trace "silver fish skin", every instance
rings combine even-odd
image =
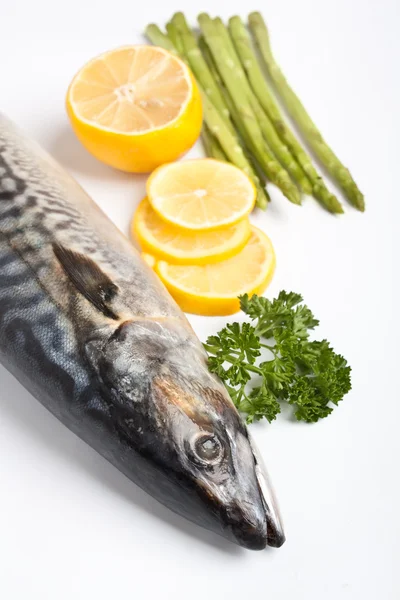
[[[4,116],[0,115],[0,361],[47,409],[139,486],[176,513],[249,549],[262,549],[267,545],[280,547],[285,539],[279,514],[267,476],[244,424],[221,382],[208,372],[205,352],[184,315],[155,275],[134,248],[76,182],[40,147],[28,139]]]

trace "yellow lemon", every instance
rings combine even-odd
[[[247,293],[251,295],[255,293],[262,294],[271,280],[275,269],[275,254],[271,241],[262,231],[255,227],[251,227],[251,236],[245,247],[236,255],[221,262],[202,266],[186,265],[174,265],[159,260],[154,268],[171,294],[183,310],[190,313],[205,315],[230,315],[240,310],[238,296]]]
[[[242,249],[250,237],[250,224],[248,218],[243,219],[236,224],[216,231],[191,231],[176,227],[162,220],[153,209],[146,198],[140,204],[132,221],[131,230],[133,237],[137,239],[144,251],[172,263],[201,265],[216,262],[231,257]]]
[[[251,212],[255,203],[256,191],[252,182],[244,172],[231,164],[213,159],[195,159],[164,165],[155,170],[147,181],[147,193],[150,204],[162,219],[176,226],[195,231],[214,230],[235,224]]]
[[[77,137],[91,154],[106,164],[127,172],[148,172],[167,162],[173,161],[189,150],[200,134],[202,119],[202,109],[199,91],[190,70],[180,59],[161,48],[141,45],[121,47],[98,56],[85,65],[75,76],[68,89],[66,102],[68,114]]]
[[[148,253],[142,251],[141,256],[143,260],[150,268],[154,269],[155,266],[157,261],[156,262],[156,258],[152,255]]]

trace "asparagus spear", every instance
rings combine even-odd
[[[254,174],[253,170],[244,153],[242,148],[231,134],[220,114],[209,100],[206,94],[202,91],[203,108],[205,121],[211,132],[218,140],[224,152],[230,161],[244,171],[254,182],[257,190],[257,205],[261,208],[265,209],[269,200],[268,194],[261,187],[258,178]],[[260,191],[266,193],[260,194]]]
[[[336,213],[342,213],[343,209],[336,198],[326,187],[322,179],[314,167],[310,158],[285,122],[278,106],[269,88],[252,49],[250,39],[246,30],[239,17],[232,17],[229,22],[230,31],[243,66],[246,72],[253,90],[261,104],[273,123],[276,130],[304,170],[311,185],[312,193],[321,204],[331,212]]]
[[[221,161],[227,161],[227,158],[220,144],[216,138],[212,134],[205,123],[202,130],[202,139],[206,152],[207,156],[214,158]]]
[[[269,194],[261,185],[259,180],[247,158],[242,147],[231,133],[220,114],[208,98],[204,91],[200,88],[202,96],[204,119],[210,131],[218,141],[223,151],[230,162],[244,171],[252,180],[256,188],[256,203],[258,207],[265,210],[270,200]]]
[[[268,70],[270,76],[289,113],[298,126],[306,140],[318,158],[339,185],[350,203],[361,211],[365,210],[364,198],[353,179],[349,171],[341,162],[324,140],[320,132],[312,120],[298,97],[290,86],[276,62],[271,51],[268,30],[260,13],[254,12],[249,15],[249,25]]]
[[[182,12],[174,13],[171,23],[179,33],[182,41],[183,51],[197,80],[201,82],[204,90],[213,104],[221,114],[232,133],[236,134],[235,130],[230,119],[230,113],[221,92],[206,63],[198,46],[196,38],[192,31],[189,27]]]
[[[257,195],[256,200],[257,206],[262,209],[266,208],[270,199],[267,191],[262,186],[258,177],[244,154],[243,150],[237,138],[233,135],[218,111],[210,101],[202,88],[200,80],[198,84],[202,98],[204,121],[210,131],[219,142],[227,158],[235,165],[243,170],[252,180],[256,188]],[[179,53],[169,37],[163,33],[157,25],[151,24],[146,28],[145,33],[149,40],[156,45],[160,46],[173,53],[179,56]]]
[[[166,26],[167,35],[181,56],[184,52],[183,42],[181,38],[180,33],[174,23],[170,22],[169,21]]]
[[[238,112],[221,79],[218,71],[210,51],[205,41],[203,36],[200,36],[198,42],[199,47],[211,73],[213,77],[220,89],[230,113],[232,119],[236,126],[241,138],[244,142],[243,146],[245,155],[247,159],[251,164],[260,181],[264,181],[265,177],[264,173],[259,164],[249,150],[251,147],[251,140],[249,140],[246,129],[244,128]]]
[[[288,174],[271,154],[264,140],[258,125],[257,120],[248,100],[246,89],[241,84],[237,85],[237,80],[233,73],[238,76],[233,68],[234,64],[229,51],[215,30],[215,25],[207,15],[203,13],[198,18],[201,29],[226,87],[241,117],[243,124],[252,143],[252,149],[257,159],[270,181],[276,184],[290,201],[298,204],[300,199],[298,190],[292,182]]]
[[[231,162],[243,170],[252,180],[256,188],[256,203],[258,207],[265,210],[270,200],[269,195],[265,188],[261,185],[261,181],[252,165],[250,160],[235,131],[230,120],[227,122],[226,115],[219,111],[217,106],[217,116],[214,112],[214,104],[205,99],[206,93],[204,88],[209,84],[209,79],[206,74],[206,69],[200,69],[196,69],[198,75],[197,80],[203,99],[203,106],[204,120],[212,134],[216,137],[216,141],[221,145],[222,150]],[[182,22],[180,24],[178,20],[179,29],[173,22],[173,34],[178,42],[180,49],[179,55],[189,64],[189,60],[185,51],[188,43],[193,50],[193,46],[187,35],[184,42],[181,32]],[[225,127],[221,127],[219,116],[225,121]],[[226,108],[226,105],[220,103],[219,108]],[[202,65],[207,68],[206,64]]]
[[[161,30],[156,24],[149,24],[145,30],[145,34],[148,39],[155,45],[163,48],[176,55],[179,55],[179,53],[175,46],[169,37],[164,33]]]
[[[206,59],[204,52],[209,55],[209,51],[203,38],[198,40],[188,25],[186,20],[182,12],[175,13],[171,21],[179,32],[183,44],[184,52],[195,76],[202,85],[209,98],[224,119],[228,127],[233,135],[238,138],[238,143],[242,143],[232,123],[233,120],[237,126],[236,119],[232,119],[233,112],[235,112],[235,108],[228,95],[225,90],[214,65],[212,65],[212,61]],[[261,182],[264,178],[264,174],[244,145],[243,150],[246,157]],[[239,125],[239,133],[243,133]]]
[[[200,36],[198,40],[198,46],[203,58],[214,81],[220,91],[231,118],[235,125],[241,137],[249,147],[249,140],[240,120],[237,116],[238,112],[226,89],[215,64],[214,60],[203,36]]]
[[[267,144],[281,164],[289,173],[305,193],[311,193],[311,188],[308,180],[304,172],[294,158],[287,147],[282,141],[279,136],[267,113],[263,109],[252,89],[247,79],[246,75],[231,38],[221,19],[217,17],[214,21],[217,32],[225,44],[235,65],[236,73],[240,74],[243,84],[245,87],[251,107],[258,121],[262,133]]]

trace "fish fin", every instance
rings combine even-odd
[[[111,300],[114,298],[118,291],[118,287],[114,284],[108,275],[90,258],[82,254],[66,248],[60,244],[54,243],[53,250],[55,255],[68,277],[80,293],[100,311],[107,317],[116,320],[119,318],[110,307]]]

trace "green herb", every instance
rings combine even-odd
[[[208,363],[210,371],[218,375],[223,381],[233,401],[239,410],[247,415],[247,423],[266,418],[270,423],[281,411],[280,403],[285,401],[293,406],[296,419],[308,422],[315,422],[329,415],[346,393],[351,389],[350,368],[342,356],[335,353],[326,340],[310,341],[309,332],[319,324],[310,310],[303,302],[303,298],[298,294],[281,291],[278,297],[272,301],[254,294],[251,299],[246,295],[240,297],[241,308],[254,323],[230,323],[218,333],[208,338],[205,347],[209,355]],[[269,357],[261,356],[269,353]]]

